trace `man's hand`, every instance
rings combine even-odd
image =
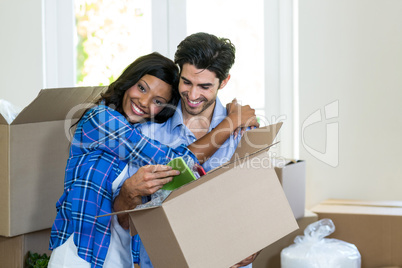
[[[171,181],[173,178],[181,173],[176,170],[172,170],[171,166],[157,165],[147,165],[138,169],[138,171],[124,182],[118,195],[115,199],[113,207],[115,212],[125,210],[134,209],[137,205],[141,204],[141,197],[151,195],[163,187],[163,185]],[[125,229],[129,228],[128,214],[119,214],[118,219],[121,226]]]
[[[230,267],[231,268],[237,268],[241,267],[246,266],[253,262],[258,255],[261,251],[260,251],[256,253],[254,253],[254,254],[250,256],[238,263]]]
[[[234,133],[237,137],[238,132],[240,131],[242,135],[247,127],[256,128],[260,127],[255,113],[255,110],[250,107],[249,105],[245,105],[243,106],[239,104],[238,104],[236,99],[232,99],[234,100],[232,102],[227,104],[226,107],[228,112],[228,116],[231,118],[232,122],[233,125],[236,129]]]

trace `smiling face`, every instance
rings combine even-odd
[[[145,119],[150,119],[155,117],[166,105],[170,100],[172,96],[172,86],[152,75],[144,75],[139,81],[125,92],[123,99],[123,110],[126,115],[128,122],[135,123],[141,122]]]
[[[229,76],[220,83],[215,73],[205,69],[198,69],[193,65],[186,63],[183,66],[180,78],[179,87],[179,92],[181,96],[182,103],[181,103],[184,116],[194,116],[201,115],[210,118],[213,112],[218,90],[223,88],[231,77]]]

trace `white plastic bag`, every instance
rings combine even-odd
[[[12,122],[21,111],[22,109],[16,106],[5,100],[1,99],[0,100],[0,114],[4,117],[8,124],[11,124]]]
[[[336,239],[323,238],[335,232],[335,227],[331,219],[323,219],[308,225],[304,232],[304,236],[297,236],[294,241],[295,243],[282,250],[281,255],[281,267],[284,268],[361,268],[361,257],[359,252],[355,245]]]

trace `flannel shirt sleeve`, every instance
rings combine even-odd
[[[136,161],[139,165],[154,164],[164,164],[179,156],[188,155],[198,162],[194,154],[183,145],[174,149],[149,138],[143,135],[135,126],[131,124],[118,112],[104,105],[100,105],[90,109],[82,119],[80,125],[76,130],[81,137],[78,145],[83,150],[102,150],[115,156],[119,157],[120,161],[131,162]]]
[[[113,158],[110,162],[99,156],[92,168],[87,170],[83,176],[77,179],[71,192],[71,219],[73,223],[74,233],[74,241],[77,246],[77,252],[79,256],[91,264],[91,267],[102,267],[106,256],[111,235],[110,230],[110,226],[111,216],[96,218],[96,216],[112,212],[112,183],[109,179],[109,174],[103,172],[106,170],[111,171],[113,164]]]

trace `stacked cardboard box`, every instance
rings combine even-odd
[[[25,267],[24,264],[29,250],[31,253],[46,254],[50,257],[50,250],[48,250],[50,233],[50,229],[45,230],[39,231],[21,235],[12,237],[0,237],[0,255],[1,267],[11,267],[9,268]]]
[[[87,87],[85,88],[67,88],[42,90],[34,101],[30,104],[9,124],[1,114],[0,117],[0,253],[1,267],[24,267],[24,262],[28,251],[41,254],[45,253],[50,254],[48,248],[51,228],[56,214],[55,204],[63,192],[65,166],[67,161],[70,135],[69,128],[80,116],[89,103],[98,97],[104,87]]]
[[[324,218],[328,218],[332,219],[335,225],[335,231],[330,237],[336,238],[356,245],[362,257],[362,267],[367,268],[402,266],[402,201],[369,201],[347,200],[339,200],[329,199],[312,208],[313,212],[317,213],[320,219]]]
[[[70,136],[69,129],[72,123],[69,119],[75,119],[80,116],[83,110],[82,104],[91,102],[98,97],[103,87],[89,87],[81,88],[46,89],[41,91],[35,100],[22,111],[10,125],[0,114],[0,236],[13,236],[50,228],[56,215],[55,204],[62,193],[63,189],[65,167],[68,156],[69,140]]]

